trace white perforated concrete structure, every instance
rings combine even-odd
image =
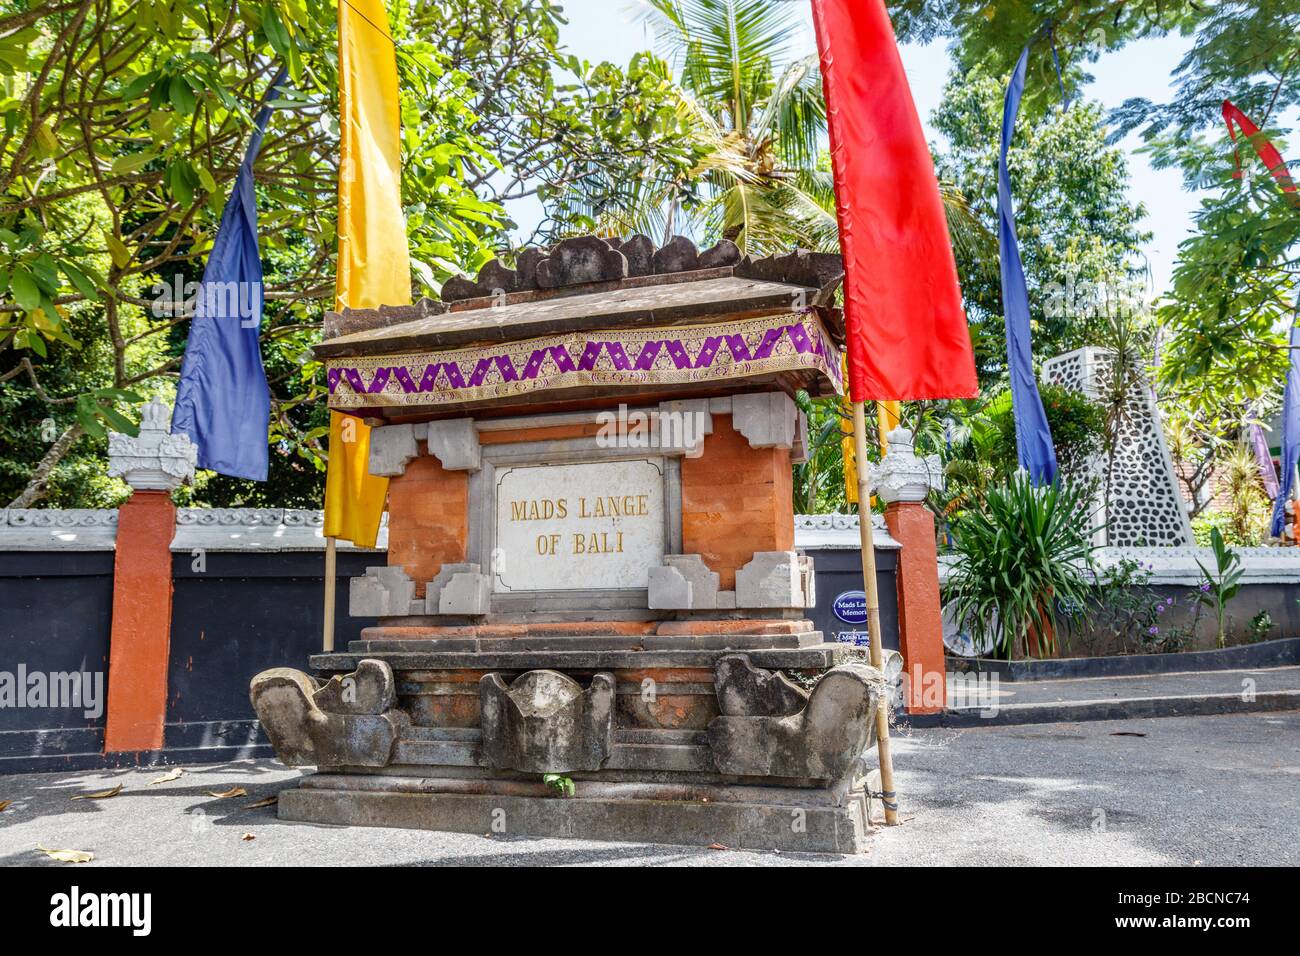
[[[1188,547],[1194,543],[1186,508],[1179,492],[1173,464],[1163,434],[1160,418],[1150,387],[1143,381],[1127,395],[1127,413],[1119,427],[1108,496],[1104,487],[1106,462],[1100,459],[1093,464],[1092,473],[1103,481],[1095,514],[1097,543],[1117,547]],[[1046,382],[1081,391],[1096,399],[1113,354],[1106,350],[1088,346],[1045,361],[1041,375]]]

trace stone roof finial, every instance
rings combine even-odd
[[[915,454],[914,433],[907,428],[899,427],[889,433],[887,440],[888,450],[881,462],[873,467],[872,476],[875,492],[885,503],[902,502],[923,502],[931,488],[938,489],[943,487],[942,466],[938,454],[922,457]]]
[[[132,436],[116,432],[109,432],[109,475],[123,478],[134,490],[151,490],[170,491],[182,484],[192,482],[197,458],[197,448],[188,436],[169,434],[172,409],[157,396],[144,406],[138,436]]]

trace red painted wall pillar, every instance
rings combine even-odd
[[[891,535],[902,545],[896,570],[900,651],[904,660],[906,707],[910,714],[940,713],[946,705],[946,673],[934,518],[923,502],[931,486],[940,480],[940,463],[936,456],[922,458],[915,455],[912,432],[898,427],[889,436],[887,453],[873,471],[873,484],[878,495],[886,503],[885,520]]]
[[[170,544],[175,532],[175,508],[167,491],[137,491],[119,510],[115,560],[105,743],[105,752],[154,750],[162,748],[166,702],[173,584]]]
[[[173,585],[170,547],[176,529],[176,511],[170,491],[193,476],[196,452],[188,437],[169,435],[170,409],[156,398],[144,407],[138,437],[114,433],[109,436],[109,474],[125,479],[135,491],[119,510],[116,540],[105,740],[105,753],[157,750],[163,746],[168,674]]]
[[[909,713],[927,714],[941,712],[945,701],[945,662],[934,519],[928,509],[921,503],[895,502],[886,506],[885,519],[891,535],[903,546],[898,556],[897,581],[900,652],[903,656],[907,678],[907,708]]]

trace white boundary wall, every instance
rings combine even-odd
[[[211,551],[311,551],[324,549],[323,512],[297,509],[218,509],[178,508],[177,513],[177,532],[171,546],[173,551],[189,551],[199,547]],[[116,509],[0,509],[0,551],[85,551],[114,549],[118,513]],[[796,515],[796,547],[804,549],[857,549],[859,545],[858,519],[855,514]],[[873,530],[877,549],[897,549],[901,546],[887,532],[882,518],[877,514]],[[377,540],[377,551],[387,550],[386,515]],[[366,551],[340,541],[340,550]]]

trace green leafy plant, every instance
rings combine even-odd
[[[1247,638],[1249,642],[1254,643],[1266,640],[1274,625],[1271,615],[1265,610],[1260,610],[1250,620],[1247,627]]]
[[[1217,527],[1212,529],[1210,544],[1215,560],[1215,567],[1212,573],[1198,558],[1197,563],[1202,572],[1203,580],[1197,591],[1197,599],[1201,605],[1210,609],[1215,613],[1217,624],[1217,647],[1222,648],[1226,646],[1226,605],[1240,591],[1243,569],[1240,558],[1236,551],[1227,546],[1221,533]]]
[[[565,775],[556,773],[548,773],[543,775],[543,784],[558,796],[564,798],[573,797],[576,791],[575,786],[571,778]]]
[[[1035,489],[1027,475],[1018,472],[1005,483],[989,490],[980,509],[965,512],[953,527],[955,561],[946,586],[946,599],[977,645],[991,640],[1006,657],[1030,653],[1032,634],[1040,652],[1046,652],[1053,643],[1058,619],[1080,619],[1092,600],[1091,540],[1085,492],[1076,485],[1063,482]]]
[[[1069,479],[1080,480],[1089,461],[1102,452],[1106,433],[1106,417],[1104,409],[1081,392],[1058,385],[1040,383],[1039,389],[1061,472]],[[996,462],[1009,472],[1017,468],[1017,451],[1014,414],[1009,389],[999,393],[989,401],[986,413],[997,430],[997,438],[992,449]]]
[[[1163,599],[1150,588],[1152,573],[1150,566],[1133,558],[1125,557],[1098,574],[1096,582],[1097,614],[1078,631],[1090,653],[1095,653],[1107,638],[1113,638],[1120,653],[1136,653],[1148,650],[1161,634],[1159,617],[1173,604],[1173,599]]]

